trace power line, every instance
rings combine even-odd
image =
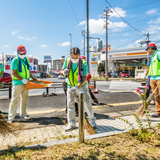
[[[79,25],[79,22],[77,18],[73,8],[71,3],[70,0],[68,0],[72,10],[76,20]]]
[[[138,32],[142,33],[141,32],[141,31],[138,30],[134,27],[121,16],[112,6],[107,0],[105,0],[109,5],[119,16],[120,17],[124,20],[122,21],[124,21],[131,27]]]
[[[160,43],[160,40],[156,41],[155,43],[156,45],[159,41]]]
[[[134,30],[128,30],[124,31],[120,31],[112,33],[109,33],[109,35],[113,34],[117,34],[129,32],[136,31]],[[149,27],[145,27],[138,29],[141,30],[142,28],[142,30],[146,29],[150,28]],[[101,37],[99,38],[101,38],[105,36],[105,34]],[[155,27],[150,27],[151,28],[149,29],[153,28]],[[157,33],[159,33],[158,31]],[[154,35],[153,33],[152,35]],[[142,33],[142,32],[141,31],[141,33]]]
[[[141,37],[140,37],[129,42],[123,45],[116,47],[115,49],[121,48],[121,47],[131,43],[143,37],[142,35]]]
[[[156,0],[151,0],[149,3],[149,0],[145,0],[147,1],[144,1],[137,3],[126,6],[122,7],[124,6],[120,7],[127,10],[136,8],[144,6],[154,4],[152,3],[157,3],[157,1],[160,2],[160,1]]]

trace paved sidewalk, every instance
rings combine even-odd
[[[49,125],[51,126],[47,126],[39,128],[25,130],[19,131],[17,132],[16,136],[11,135],[9,136],[4,137],[0,136],[0,150],[2,150],[10,148],[26,146],[32,145],[36,145],[40,144],[40,145],[44,144],[48,145],[49,144],[56,144],[65,143],[78,140],[78,127],[74,130],[69,132],[65,132],[65,125]],[[96,120],[97,126],[95,129],[97,134],[93,135],[88,135],[88,134],[85,129],[85,137],[88,139],[97,138],[116,134],[124,132],[126,132],[129,127],[126,123],[120,120],[109,117],[110,118],[105,118]],[[134,116],[132,115],[130,116],[124,116],[123,119],[125,119],[129,120],[129,122],[133,123],[135,127],[138,127]],[[159,123],[160,118],[151,118],[151,121],[152,125]],[[147,124],[147,123],[144,118],[143,124]],[[76,125],[78,126],[78,122]]]

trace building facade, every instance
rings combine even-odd
[[[61,70],[62,68],[62,59],[57,59],[53,60],[53,70]]]
[[[148,63],[150,58],[146,50],[146,47],[136,47],[132,48],[116,49],[109,50],[108,53],[108,71],[118,71],[118,72],[122,71],[126,71],[130,73],[135,72],[136,67],[137,68],[141,68],[145,66],[147,66]],[[102,50],[102,51],[95,53],[91,53],[94,55],[98,56],[99,62],[98,60],[99,64],[101,62],[105,65],[106,56],[105,49]],[[157,45],[157,48],[160,49],[160,45]]]

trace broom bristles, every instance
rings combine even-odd
[[[14,130],[15,126],[14,125],[7,122],[5,118],[4,118],[2,114],[0,114],[0,120],[3,120],[1,121],[0,122],[0,133],[3,137],[4,136],[11,134],[15,135],[15,128]]]
[[[90,88],[89,89],[90,95],[93,101],[97,103],[99,103],[99,101],[98,100],[92,92]]]
[[[150,104],[151,101],[154,96],[154,93],[153,93],[148,97],[147,102],[149,103],[145,106],[143,103],[136,111],[135,114],[139,117],[143,117],[145,113],[145,109],[147,109]]]
[[[144,108],[146,107],[142,104],[136,111],[135,114],[139,117],[143,117],[144,113]]]
[[[90,135],[96,134],[96,131],[95,130],[91,125],[88,120],[86,116],[85,117],[85,128],[89,134]]]

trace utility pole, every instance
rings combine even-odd
[[[2,51],[2,61],[4,67],[4,53]]]
[[[86,0],[86,15],[87,29],[87,58],[88,70],[89,74],[90,72],[90,65],[89,61],[90,63],[89,58],[89,0]]]
[[[107,8],[109,7],[106,7],[106,10],[104,10],[105,14],[103,14],[103,17],[106,21],[106,23],[104,27],[106,30],[106,54],[105,67],[106,76],[106,80],[108,80],[107,75],[108,77],[108,20],[109,16],[108,13],[113,12]]]
[[[83,51],[84,53],[83,53],[85,57],[85,29],[82,31],[82,36],[84,36],[84,46]]]
[[[139,43],[141,46],[141,48],[143,44],[146,44],[147,47],[148,45],[151,41],[149,39],[150,34],[148,33],[143,36],[147,36],[145,41],[140,41]],[[149,59],[149,53],[147,53],[147,65],[149,62],[150,57]]]
[[[141,48],[143,44],[146,44],[147,47],[148,45],[151,41],[149,39],[150,34],[148,33],[143,36],[147,36],[145,41],[140,41],[139,43],[141,46]]]
[[[70,35],[70,50],[72,47],[72,34],[68,34]]]
[[[151,41],[149,39],[150,34],[148,33],[145,35],[143,36],[147,36],[146,41],[147,47],[148,45]]]
[[[144,36],[147,36],[146,41],[147,47],[148,45],[151,41],[149,39],[150,34],[148,33]],[[150,60],[149,53],[147,53],[147,64],[148,64]]]

